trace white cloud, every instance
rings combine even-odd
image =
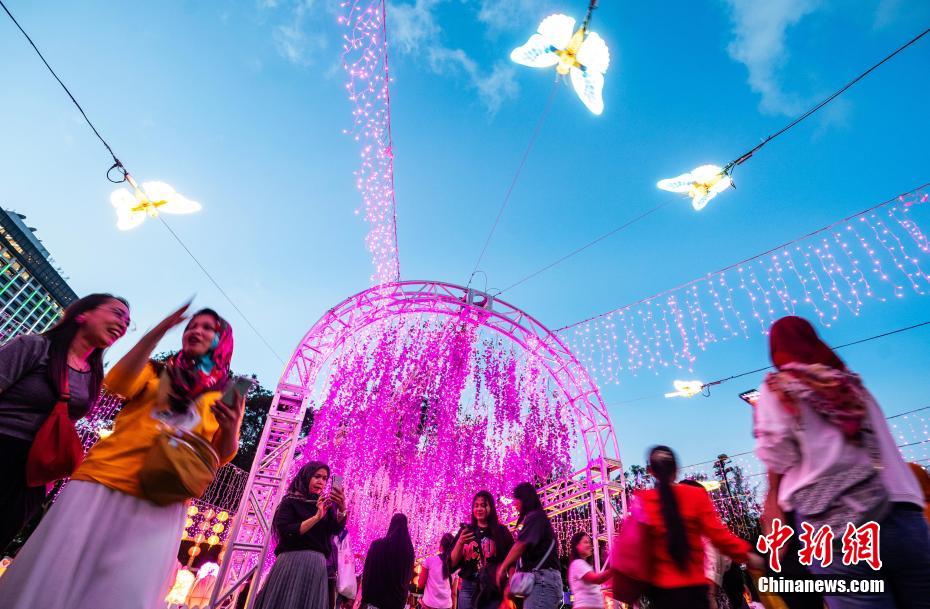
[[[540,0],[480,0],[478,19],[492,30],[501,31],[512,29],[524,29],[538,21],[548,14],[548,3]]]
[[[822,0],[726,0],[731,10],[734,38],[727,48],[730,57],[746,65],[749,73],[748,82],[751,89],[761,95],[760,110],[772,114],[794,115],[800,112],[803,106],[801,99],[795,94],[785,91],[779,77],[779,70],[787,59],[786,37],[788,29],[806,16],[818,10],[822,4]]]
[[[302,66],[313,65],[315,55],[329,47],[329,40],[323,32],[322,19],[333,19],[339,9],[338,2],[334,0],[298,0],[291,2],[276,0],[259,0],[259,8],[265,10],[276,10],[286,5],[289,11],[289,22],[274,27],[272,38],[276,49],[280,55],[292,63]]]
[[[495,114],[505,101],[516,96],[518,91],[514,70],[507,63],[499,63],[491,68],[489,73],[462,49],[445,46],[442,41],[442,30],[436,19],[435,10],[444,0],[416,0],[412,3],[392,2],[388,4],[388,26],[389,38],[392,48],[403,54],[424,57],[430,70],[439,75],[459,75],[464,77],[469,88],[473,89],[490,114]]]
[[[433,10],[440,0],[416,0],[414,4],[400,4],[392,2],[388,4],[389,41],[392,47],[403,53],[411,53],[427,41],[436,39],[440,33],[440,29],[434,17]]]

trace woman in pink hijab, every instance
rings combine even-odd
[[[820,339],[809,321],[790,315],[775,322],[770,331],[770,354],[776,371],[765,377],[754,413],[756,453],[767,467],[769,486],[763,519],[764,532],[769,534],[775,517],[793,528],[797,537],[803,532],[802,523],[807,522],[817,530],[829,525],[833,533],[833,562],[825,567],[815,558],[810,568],[817,575],[865,579],[879,577],[884,580],[884,592],[877,594],[847,594],[825,597],[830,609],[874,608],[930,608],[930,530],[922,516],[922,498],[919,486],[897,448],[882,411],[857,374],[849,371],[843,361]],[[858,528],[872,521],[879,524],[880,532],[875,544],[882,563],[878,572],[866,560],[844,566],[842,540],[848,527]]]

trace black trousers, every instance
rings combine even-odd
[[[26,482],[26,464],[31,442],[0,434],[0,554],[5,549],[34,514],[40,509],[45,496],[45,489],[41,487],[27,487]]]
[[[654,609],[709,609],[709,588],[705,585],[673,588],[665,588],[651,587],[646,594],[651,603],[650,607]]]

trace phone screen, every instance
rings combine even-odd
[[[333,475],[331,478],[331,487],[335,490],[343,491],[343,480],[341,476],[337,475]]]
[[[232,405],[234,401],[236,392],[237,392],[244,397],[252,387],[254,383],[253,379],[246,377],[235,377],[228,385],[223,395],[222,400],[225,404]]]

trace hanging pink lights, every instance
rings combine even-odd
[[[356,552],[364,553],[371,541],[384,535],[393,512],[405,512],[410,519],[412,535],[419,557],[434,551],[443,532],[455,532],[460,522],[468,519],[471,498],[477,490],[487,489],[496,497],[508,496],[516,484],[523,481],[545,482],[570,470],[571,453],[577,439],[576,426],[563,395],[539,361],[514,342],[482,327],[484,312],[464,308],[458,315],[414,314],[380,320],[355,333],[334,357],[316,395],[321,396],[312,429],[291,472],[310,459],[322,459],[344,478],[351,511],[350,528]]]
[[[753,333],[766,333],[772,322],[784,315],[805,315],[828,326],[842,315],[858,316],[867,301],[885,301],[903,298],[907,293],[930,294],[930,196],[920,188],[772,250],[654,296],[558,330],[585,367],[598,381],[619,383],[622,374],[673,367],[691,369],[699,354],[709,345],[739,337],[747,338]]]
[[[384,1],[347,0],[341,4],[344,12],[338,22],[345,28],[344,41],[343,64],[347,77],[346,88],[349,100],[352,104],[353,126],[349,132],[360,145],[360,166],[355,173],[358,188],[362,196],[365,221],[370,225],[365,241],[375,267],[371,279],[376,285],[398,279],[399,273],[393,169],[393,154],[390,119],[389,74]]]

